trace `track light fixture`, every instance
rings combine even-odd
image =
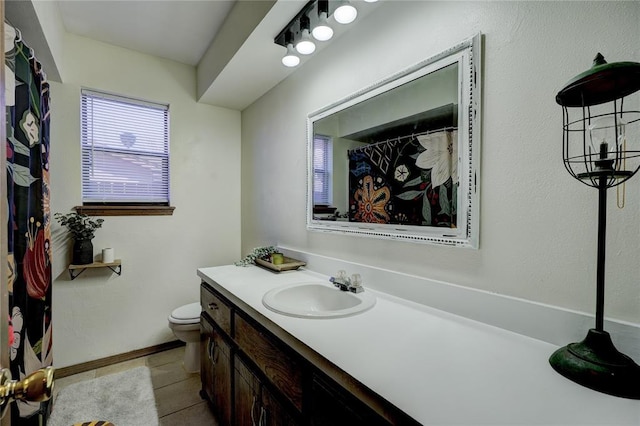
[[[334,34],[334,30],[331,26],[333,21],[343,24],[347,24],[354,21],[357,15],[357,9],[347,0],[309,0],[298,13],[281,31],[274,39],[275,43],[287,49],[286,53],[282,60],[283,65],[290,67],[296,67],[301,61],[301,55],[309,55],[316,50],[316,45],[313,40],[322,41],[330,40]],[[378,0],[367,0],[367,2],[374,2]]]

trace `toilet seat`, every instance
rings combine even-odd
[[[201,307],[199,302],[188,304],[174,309],[169,317],[169,322],[175,324],[196,324],[200,322]]]

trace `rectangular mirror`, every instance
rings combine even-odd
[[[307,225],[308,230],[478,248],[479,206],[481,39],[478,35],[350,96],[309,115],[307,123],[308,169]]]
[[[307,121],[308,167],[307,230],[478,248],[478,238],[480,139],[480,33],[474,37],[420,63],[309,115]]]

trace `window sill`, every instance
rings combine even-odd
[[[77,213],[92,216],[149,216],[172,215],[176,207],[170,206],[75,206],[74,208]]]

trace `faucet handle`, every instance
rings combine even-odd
[[[350,292],[359,293],[365,290],[362,286],[362,280],[360,274],[353,274],[351,278],[351,282],[350,283],[349,288]]]
[[[361,286],[362,284],[362,280],[360,274],[359,274],[355,273],[357,274],[352,274],[351,279],[351,285],[355,287]]]
[[[336,276],[337,277],[331,277],[330,280],[334,285],[336,287],[343,291],[347,291],[349,287],[349,278],[348,278],[345,270],[338,270]]]

